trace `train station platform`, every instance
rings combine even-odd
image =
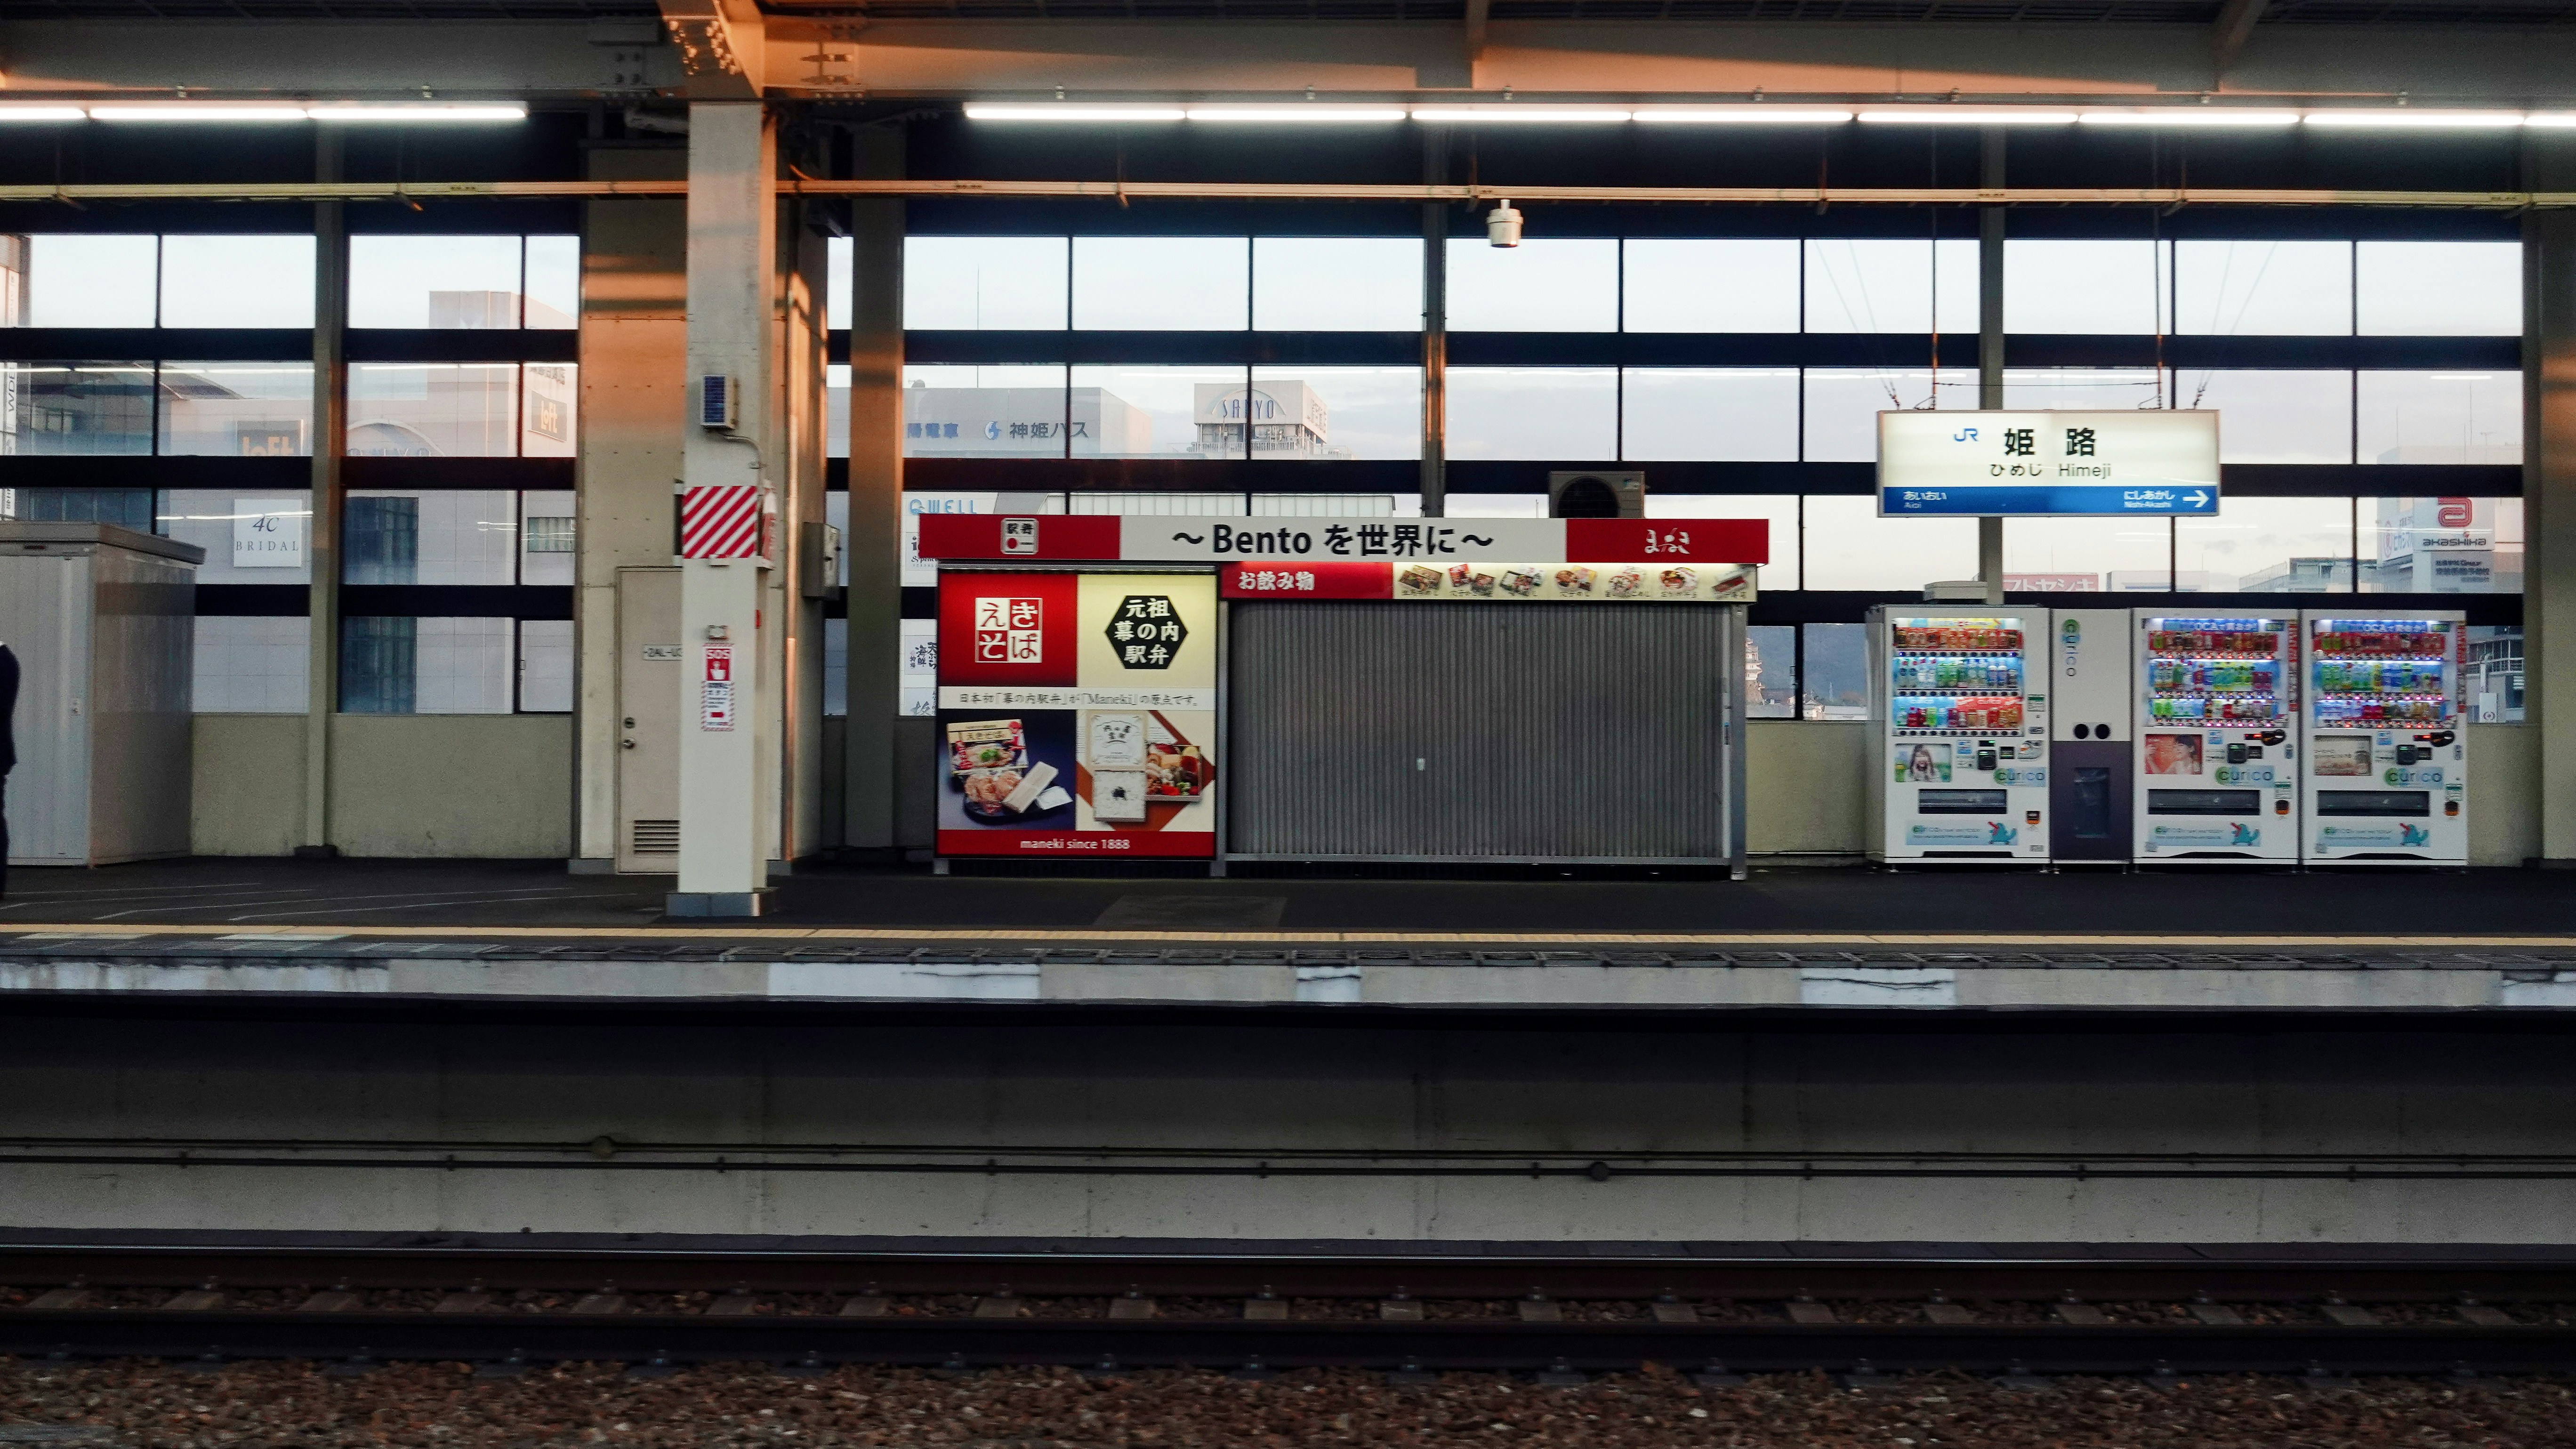
[[[781,881],[777,912],[756,922],[675,921],[661,915],[662,878],[566,876],[554,863],[192,860],[74,872],[18,871],[0,911],[0,991],[16,996],[183,995],[388,1001],[796,1004],[1273,1006],[1668,1011],[1926,1010],[2464,1012],[2576,1008],[2576,881],[2543,871],[2092,874],[1882,873],[1863,869],[1767,868],[1745,881],[1541,877],[1478,880],[931,877],[915,871],[826,867]]]

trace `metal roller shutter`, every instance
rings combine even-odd
[[[1232,618],[1229,716],[1230,855],[1299,858],[1606,861],[1717,860],[1728,856],[1723,761],[1730,612],[1719,608],[1344,602],[1235,603]]]

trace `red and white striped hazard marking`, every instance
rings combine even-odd
[[[693,559],[726,559],[759,557],[762,529],[762,489],[757,485],[687,486],[681,501],[681,557]]]

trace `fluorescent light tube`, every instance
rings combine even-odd
[[[1567,124],[1612,124],[1629,122],[1633,113],[1623,108],[1506,103],[1496,104],[1419,105],[1412,108],[1412,117],[1418,121],[1446,123]]]
[[[2355,109],[2310,111],[2303,117],[2306,125],[2340,128],[2393,129],[2502,129],[2523,126],[2524,118],[2520,113],[2397,109]]]
[[[1823,125],[1850,122],[1854,113],[1850,110],[1762,104],[1728,106],[1705,106],[1641,107],[1632,114],[1639,123],[1711,125]]]
[[[1865,123],[1953,125],[2063,125],[2076,123],[2079,114],[2070,110],[2043,109],[2035,107],[1967,107],[1944,104],[1868,109],[1860,110],[1857,119]]]
[[[308,118],[306,108],[262,105],[242,105],[209,102],[203,103],[97,105],[89,108],[90,118],[101,121],[131,122],[238,123],[303,121]]]
[[[1076,103],[1049,104],[969,104],[964,108],[968,119],[994,121],[1071,123],[1176,122],[1186,119],[1186,110],[1177,106],[1126,105],[1096,105]]]
[[[86,117],[86,111],[76,106],[34,105],[18,105],[0,104],[0,123],[23,123],[79,121]]]
[[[1386,123],[1403,122],[1407,113],[1403,107],[1314,104],[1286,104],[1282,105],[1225,105],[1187,108],[1186,115],[1191,122],[1274,124]]]
[[[2299,112],[2288,110],[2241,108],[2210,108],[2171,106],[2154,108],[2086,110],[2078,114],[2078,124],[2150,127],[2264,128],[2291,127],[2300,123]]]
[[[527,108],[519,104],[350,104],[313,106],[307,112],[312,120],[343,123],[428,122],[492,122],[525,120]]]

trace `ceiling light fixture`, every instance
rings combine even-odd
[[[1069,103],[1039,104],[968,104],[964,114],[971,120],[1015,122],[1100,123],[1177,122],[1186,119],[1187,111],[1177,106],[1123,105]]]
[[[2503,129],[2521,127],[2526,121],[2520,113],[2399,109],[2340,109],[2307,112],[2303,123],[2312,126],[2359,129]]]
[[[1191,122],[1271,124],[1391,123],[1404,121],[1407,113],[1403,107],[1314,104],[1290,105],[1224,105],[1187,108],[1186,115]]]
[[[307,112],[312,120],[337,123],[478,122],[520,121],[526,119],[528,109],[522,104],[372,104],[350,103],[310,107]]]
[[[129,104],[97,105],[87,108],[93,120],[112,122],[249,123],[299,122],[307,119],[307,108],[266,105],[242,105],[213,102],[172,104]]]
[[[87,112],[76,106],[0,104],[0,123],[29,123],[78,121],[85,118]]]
[[[2078,124],[2118,126],[2218,128],[2273,128],[2297,126],[2300,122],[2299,112],[2288,110],[2241,108],[2188,108],[2168,106],[2155,108],[2086,110],[2077,114]]]
[[[1417,105],[1410,110],[1416,121],[1464,124],[1616,124],[1630,122],[1633,113],[1627,109],[1570,105],[1509,104],[1475,104]]]
[[[1632,115],[1637,122],[1652,124],[1719,125],[1824,125],[1850,122],[1855,114],[1849,109],[1825,109],[1764,104],[1705,106],[1640,107]]]
[[[2077,122],[2078,113],[2070,110],[2055,110],[2032,107],[1966,107],[1954,105],[1917,105],[1860,110],[1857,117],[1860,122],[1879,124],[1981,125],[2067,125]]]

